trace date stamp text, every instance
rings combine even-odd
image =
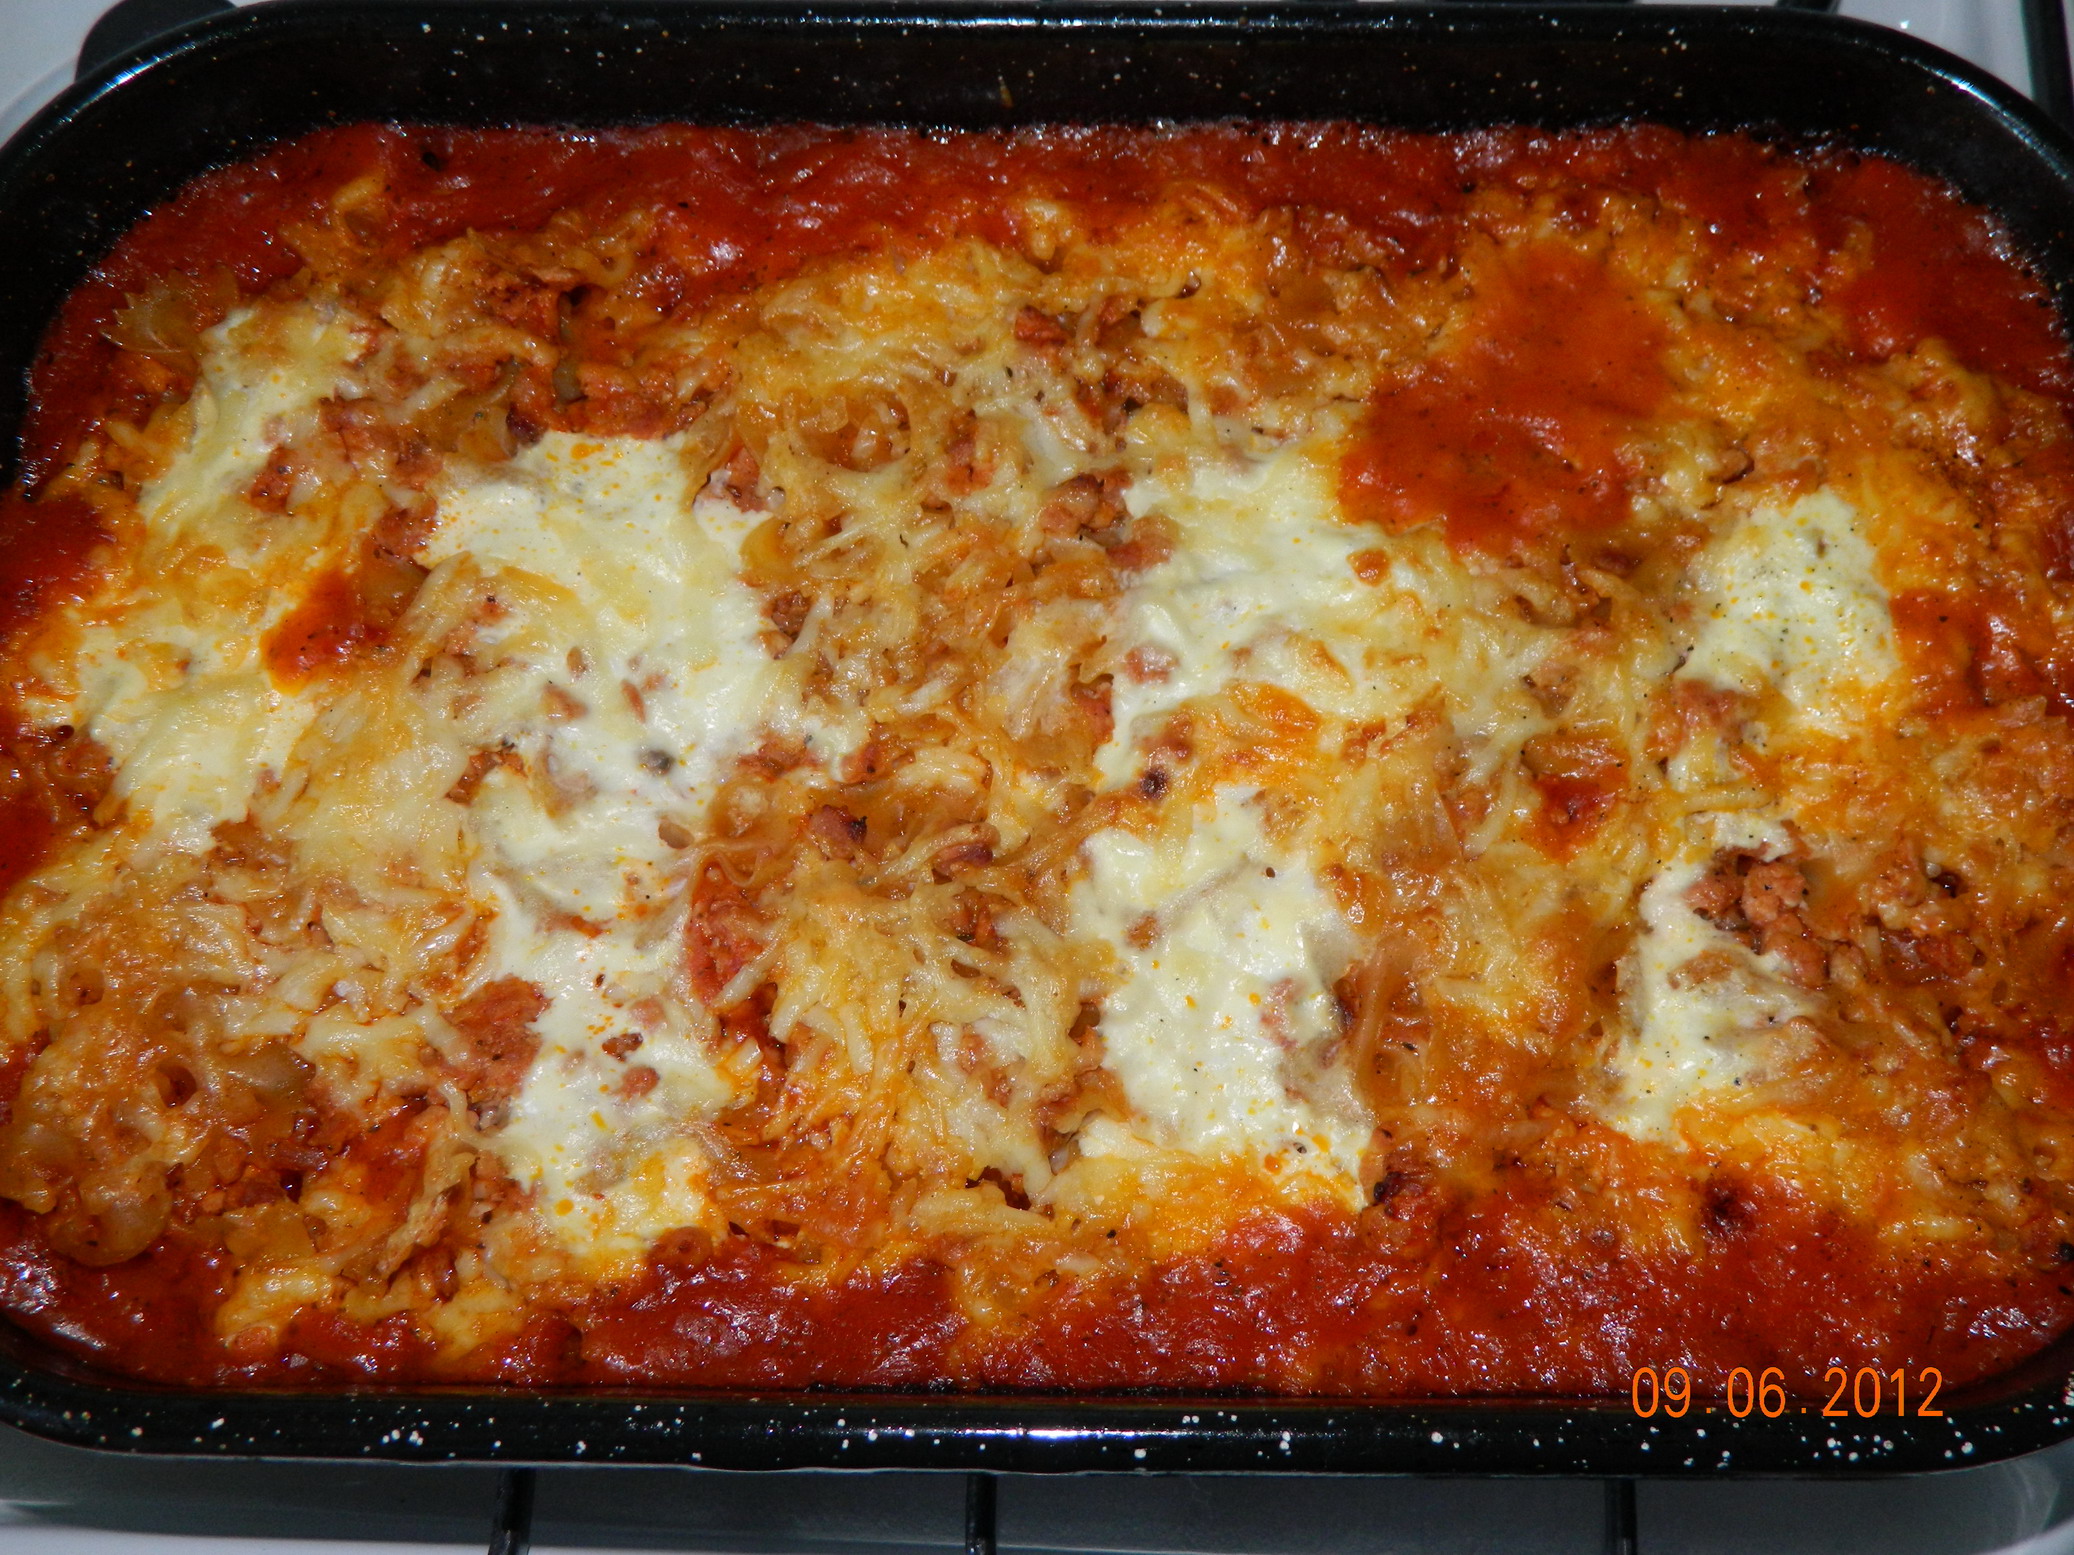
[[[1782,1370],[1770,1367],[1755,1373],[1743,1366],[1732,1369],[1717,1397],[1696,1397],[1692,1374],[1682,1366],[1664,1368],[1641,1367],[1632,1374],[1631,1403],[1637,1417],[1683,1418],[1697,1406],[1702,1414],[1724,1412],[1741,1420],[1755,1413],[1769,1419],[1789,1414],[1871,1419],[1881,1415],[1935,1417],[1944,1415],[1934,1402],[1944,1380],[1936,1367],[1922,1367],[1911,1376],[1906,1367],[1883,1372],[1873,1367],[1829,1367],[1823,1383],[1834,1388],[1824,1400],[1789,1395]]]

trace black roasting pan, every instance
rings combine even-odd
[[[276,0],[162,37],[89,75],[0,149],[0,459],[12,467],[29,364],[57,304],[128,225],[196,173],[325,124],[373,119],[482,124],[813,121],[988,128],[1036,122],[1336,117],[1427,130],[1518,123],[1571,128],[1640,117],[1692,129],[1731,128],[1881,151],[1945,178],[1998,213],[2074,319],[2074,143],[2024,100],[1969,65],[1900,33],[1802,12],[1721,7],[1267,5],[716,3],[711,0]],[[116,1380],[0,1321],[0,1420],[65,1443],[157,1453],[480,1461],[676,1463],[735,1468],[1376,1472],[1629,1475],[1743,1473],[1845,1475],[1972,1466],[2074,1437],[2074,1338],[1998,1378],[1944,1395],[1941,1418],[1822,1418],[1819,1400],[1772,1419],[1694,1407],[1682,1420],[1637,1418],[1628,1400],[1314,1401],[1174,1397],[770,1394],[413,1387],[311,1393],[189,1391]]]

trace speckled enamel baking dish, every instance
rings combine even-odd
[[[38,336],[65,294],[129,224],[197,172],[323,125],[373,118],[463,124],[825,121],[986,128],[1026,123],[1257,118],[1348,119],[1421,130],[1508,123],[1574,128],[1641,118],[1693,129],[1734,128],[1885,152],[1942,177],[1999,214],[2067,311],[2074,292],[2074,144],[2004,86],[1900,34],[1794,12],[1741,8],[1002,5],[972,8],[722,4],[285,0],[208,20],[97,71],[24,129],[0,158],[0,415],[10,462]],[[118,1381],[10,1327],[0,1326],[0,1419],[64,1442],[135,1451],[422,1460],[609,1461],[731,1467],[1597,1474],[1760,1472],[1843,1474],[1952,1468],[2028,1451],[2074,1433],[2074,1341],[2062,1341],[2015,1371],[1945,1396],[1939,1418],[1822,1418],[1819,1406],[1639,1419],[1627,1399],[1424,1402],[938,1395],[714,1394],[416,1388],[315,1393],[186,1391]]]

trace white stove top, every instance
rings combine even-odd
[[[0,1427],[0,1555],[424,1555],[486,1546],[498,1478],[492,1469],[129,1459],[54,1446]],[[1396,1479],[1052,1478],[1005,1476],[998,1485],[999,1550],[1224,1555],[1574,1555],[1607,1549],[1604,1496],[1599,1484]],[[1640,1485],[1636,1530],[1642,1555],[2074,1555],[2074,1443],[2026,1459],[1933,1477],[1844,1485],[1786,1480]],[[543,1555],[589,1550],[687,1550],[792,1555],[869,1555],[965,1549],[963,1476],[912,1474],[728,1475],[701,1471],[562,1469],[540,1473],[533,1549]],[[0,140],[69,81],[79,42],[109,0],[0,0]],[[1843,0],[1842,13],[1898,27],[1963,54],[2025,91],[2029,85],[2020,0]]]

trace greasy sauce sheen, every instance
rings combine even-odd
[[[2074,772],[2074,464],[2064,418],[2074,370],[2045,294],[1982,212],[1890,162],[1657,130],[1416,136],[1332,126],[928,136],[812,129],[560,133],[353,126],[208,174],[137,226],[66,302],[37,361],[19,485],[0,502],[0,897],[68,960],[57,991],[15,966],[0,996],[137,1010],[175,1030],[197,1003],[308,986],[265,1037],[115,1034],[105,1070],[192,1144],[146,1170],[80,1122],[98,1059],[87,1038],[32,1021],[0,1061],[0,1309],[135,1376],[202,1384],[428,1379],[760,1386],[1162,1387],[1385,1396],[1619,1392],[1636,1365],[1777,1368],[1805,1391],[1833,1364],[1990,1375],[2074,1324],[2074,930],[2064,779]],[[267,710],[225,802],[123,697],[200,671],[206,643],[115,671],[81,647],[99,581],[181,497],[174,457],[223,360],[347,318],[354,343],[306,347],[341,377],[368,372],[384,329],[452,351],[441,408],[405,426],[431,347],[263,423],[236,497],[260,548],[313,517],[311,492],[362,481],[277,609],[253,603],[250,672],[210,694]],[[934,423],[881,362],[753,404],[729,398],[772,361],[833,318],[925,273],[945,297],[1015,276],[994,400]],[[528,676],[522,731],[366,784],[425,787],[427,858],[473,827],[455,888],[400,854],[355,898],[321,842],[391,825],[358,789],[301,833],[292,751],[356,717],[367,762],[417,747],[376,696],[453,695],[429,723],[474,717],[514,663]],[[952,542],[900,608],[944,612],[910,638],[842,647],[884,610],[839,571],[886,529],[870,504],[929,436],[912,509],[932,522],[1021,477],[1040,497],[941,523],[1019,539]],[[894,987],[922,901],[951,994],[899,1043],[794,987],[853,953]],[[49,904],[131,890],[92,850],[152,837],[133,890],[165,906],[136,954],[197,957],[162,989],[120,958],[121,921]],[[1341,615],[1285,632],[1238,519],[1326,512],[1283,560]],[[1224,1091],[1161,1055],[1198,1008],[1189,957],[1233,972]],[[1449,662],[1493,692],[1387,691],[1449,628],[1440,575],[1497,623]],[[1208,388],[1176,356],[1226,233],[1246,240]],[[686,640],[580,515],[603,512],[718,624]],[[1210,256],[1173,284],[1074,280],[1077,251],[1158,252],[1157,225]],[[618,907],[578,894],[562,818],[615,806]],[[937,1181],[889,1088],[929,1077],[968,1165]],[[1934,768],[2023,830],[2000,854],[1939,807]],[[1864,605],[1862,641],[1803,647],[1815,590]],[[115,690],[75,729],[48,666],[70,653]],[[1806,582],[1737,553],[1727,511],[1783,532]],[[1065,386],[1012,448],[998,408],[1036,373]],[[204,954],[221,916],[265,925],[272,962]],[[618,612],[590,638],[554,637],[578,577]],[[432,973],[383,973],[371,922],[387,911]],[[1406,641],[1347,648],[1364,612],[1389,610]],[[608,716],[638,730],[633,760],[598,755]],[[1322,843],[1306,826],[1338,802],[1372,804]],[[1214,424],[1223,459],[1162,457]],[[1944,851],[1894,840],[1934,814]]]
[[[1656,407],[1667,385],[1661,364],[1662,331],[1602,265],[1556,250],[1522,254],[1500,284],[1484,290],[1463,329],[1463,344],[1443,351],[1402,387],[1386,389],[1373,404],[1343,469],[1344,498],[1351,513],[1395,529],[1441,519],[1451,544],[1507,554],[1546,536],[1567,541],[1609,527],[1627,512],[1622,449],[1625,435]]]

